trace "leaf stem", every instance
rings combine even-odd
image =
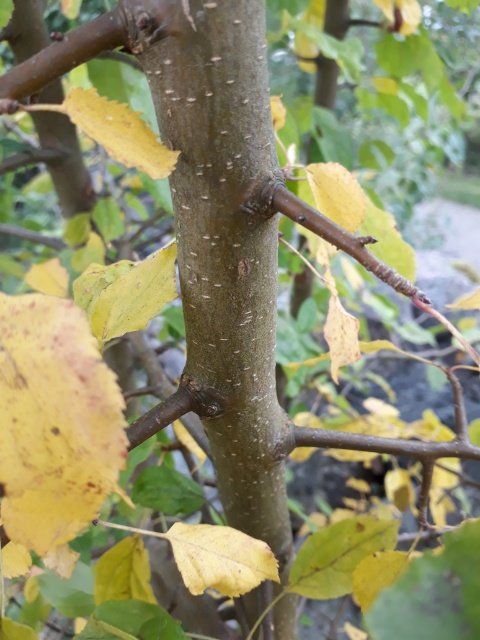
[[[268,614],[276,605],[288,592],[284,590],[277,595],[263,611],[258,618],[254,624],[245,640],[253,640],[255,632],[256,632],[263,620]]]

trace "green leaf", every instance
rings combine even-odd
[[[190,514],[201,508],[205,501],[201,487],[191,479],[173,469],[162,466],[156,467],[150,467],[143,470],[135,482],[132,493],[132,500],[137,504],[160,511],[168,515]]]
[[[451,8],[459,10],[465,13],[470,13],[479,6],[479,0],[445,0],[447,5],[449,5]]]
[[[20,624],[8,618],[0,618],[0,640],[38,640],[38,637],[32,628]]]
[[[382,140],[368,140],[362,144],[359,150],[359,159],[363,167],[379,170],[385,169],[387,166],[391,165],[395,158],[395,153],[391,147]]]
[[[313,330],[318,318],[318,313],[317,306],[313,298],[309,298],[303,302],[298,313],[296,321],[297,326],[300,333],[307,333]]]
[[[92,332],[102,344],[125,333],[145,328],[149,321],[158,314],[165,305],[176,297],[174,261],[176,256],[176,245],[172,243],[149,256],[141,262],[121,261],[113,265],[105,266],[93,264],[73,283],[74,301],[87,312]]]
[[[100,199],[97,203],[92,213],[92,218],[105,241],[108,242],[117,238],[125,232],[124,215],[112,197]]]
[[[88,240],[91,230],[90,213],[80,213],[75,215],[66,221],[63,236],[64,240],[69,246],[73,247],[84,244]]]
[[[402,237],[395,225],[395,220],[393,215],[376,207],[370,202],[367,208],[366,215],[361,227],[361,234],[374,236],[378,241],[376,244],[370,246],[369,249],[375,256],[399,272],[401,275],[410,280],[414,280],[415,276],[415,254],[413,249]]]
[[[359,516],[354,518],[344,520],[324,528],[313,534],[305,541],[293,563],[290,573],[287,590],[309,598],[322,599],[334,598],[351,592],[353,572],[362,559],[376,551],[393,549],[396,542],[399,523],[394,521],[381,521],[369,516]]]
[[[99,94],[109,99],[129,104],[132,109],[141,113],[143,118],[154,131],[158,131],[158,125],[156,120],[154,107],[146,78],[142,72],[123,62],[103,59],[94,59],[87,62],[88,75],[93,85],[97,90]]]
[[[4,27],[9,21],[13,11],[13,0],[0,0],[0,29]]]
[[[92,571],[90,567],[80,562],[78,562],[70,579],[66,580],[62,579],[54,573],[47,571],[38,577],[38,583],[40,592],[45,601],[50,604],[62,614],[68,617],[84,617],[90,615],[95,606],[93,594],[94,589]]]
[[[314,128],[313,133],[326,162],[337,162],[349,169],[353,169],[353,144],[352,137],[348,130],[339,122],[334,113],[327,109],[319,107],[315,107],[312,111]]]
[[[476,640],[480,637],[480,608],[478,604],[478,595],[480,591],[480,572],[476,569],[480,564],[480,520],[467,522],[455,531],[444,535],[445,548],[443,553],[434,555],[428,552],[421,558],[412,561],[404,575],[393,586],[382,593],[366,617],[367,626],[372,640],[403,640],[410,637],[416,640]]]
[[[103,264],[105,256],[105,247],[103,242],[99,235],[94,232],[91,232],[85,245],[74,252],[72,256],[71,263],[72,268],[75,272],[79,273],[83,271],[92,264]]]
[[[176,620],[172,617],[161,607],[136,600],[127,600],[123,602],[113,601],[106,602],[97,607],[91,619],[83,631],[76,637],[80,640],[108,640],[122,636],[108,635],[106,625],[127,635],[128,638],[140,638],[144,640],[187,640],[187,637]],[[93,635],[99,631],[105,635]]]
[[[102,555],[95,568],[95,601],[97,605],[110,600],[126,600],[135,599],[151,603],[156,603],[150,583],[150,567],[148,553],[144,546],[143,541],[139,536],[130,536],[122,540]]]

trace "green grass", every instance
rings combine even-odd
[[[446,171],[438,177],[438,190],[437,192],[439,196],[452,201],[471,206],[480,208],[480,175],[465,175],[449,171]]]

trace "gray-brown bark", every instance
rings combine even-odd
[[[76,213],[90,210],[93,203],[93,195],[89,175],[82,158],[75,127],[67,117],[57,113],[40,112],[31,114],[32,116],[42,149],[60,153],[63,157],[56,162],[52,161],[48,163],[47,167],[52,178],[58,197],[63,217],[70,217]],[[50,44],[50,39],[43,18],[43,0],[15,0],[15,9],[8,30],[8,38],[17,62],[22,62]],[[61,80],[56,80],[39,93],[38,97],[43,103],[61,103],[64,97]]]
[[[180,35],[157,45],[139,58],[150,83],[164,142],[183,153],[171,180],[176,217],[179,269],[187,332],[187,361],[185,373],[200,386],[220,391],[228,406],[223,416],[203,421],[209,437],[221,497],[229,524],[267,542],[284,566],[291,555],[291,531],[287,507],[283,464],[278,460],[277,445],[284,437],[288,426],[275,396],[275,337],[277,274],[277,222],[246,212],[241,207],[251,182],[266,180],[277,169],[270,116],[265,41],[265,9],[262,2],[207,3],[191,0],[190,9],[196,32],[184,15]],[[293,639],[294,615],[288,604],[278,609],[276,638]],[[250,614],[253,620],[260,612]]]

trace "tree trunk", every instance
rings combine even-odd
[[[179,270],[187,333],[187,361],[185,374],[198,388],[213,389],[224,397],[227,407],[223,416],[203,421],[210,440],[220,495],[229,524],[269,544],[283,567],[289,563],[292,541],[284,478],[284,466],[275,448],[287,428],[286,418],[277,402],[275,388],[275,338],[277,282],[277,221],[244,210],[241,205],[251,184],[269,180],[277,167],[270,115],[265,36],[265,8],[263,2],[205,2],[190,0],[190,15],[181,14],[179,34],[155,46],[139,57],[150,84],[164,142],[183,153],[171,180],[176,219]],[[275,640],[294,639],[294,600],[286,598],[276,610]],[[256,606],[248,612],[252,623],[261,611]]]
[[[338,85],[339,66],[335,60],[320,56],[317,61],[314,98],[314,105],[334,111]],[[349,0],[327,0],[324,29],[325,33],[343,41],[348,29]],[[304,269],[294,277],[290,307],[291,315],[296,318],[303,302],[312,295],[314,277],[310,269]],[[311,140],[308,144],[307,155],[311,155],[310,150]],[[302,237],[300,247],[304,247],[305,241]]]
[[[75,127],[67,117],[58,113],[39,112],[31,114],[42,149],[60,151],[65,155],[61,160],[49,162],[47,166],[59,199],[62,215],[67,218],[79,212],[86,212],[90,210],[94,200],[88,171],[85,166],[80,149]],[[50,38],[43,19],[44,4],[43,0],[15,0],[15,9],[7,31],[7,37],[18,64],[22,62],[50,44]],[[56,80],[39,93],[38,100],[44,103],[61,103],[64,97],[61,80]]]

